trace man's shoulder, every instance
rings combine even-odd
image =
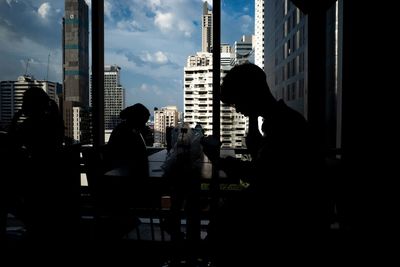
[[[306,119],[305,118],[301,113],[290,107],[282,100],[278,100],[278,111],[276,115],[278,120],[283,123],[289,127],[306,127],[307,123]]]

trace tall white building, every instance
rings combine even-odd
[[[207,53],[199,52],[195,55],[188,57],[187,64],[184,70],[184,122],[188,123],[190,127],[194,128],[198,124],[202,125],[205,135],[212,135],[213,124],[212,119],[213,109],[212,105],[213,101],[212,72],[213,68],[212,63],[212,53]],[[243,138],[246,130],[246,119],[243,115],[236,113],[233,107],[221,103],[221,118],[220,123],[222,147],[242,147]],[[232,68],[229,57],[231,53],[223,53],[221,56],[221,79]]]
[[[106,65],[104,68],[104,121],[105,125],[104,126],[105,130],[113,130],[120,121],[119,114],[124,109],[125,105],[125,92],[120,82],[120,76],[121,68],[116,65]],[[91,74],[90,85],[90,101],[92,94],[92,76]]]
[[[167,145],[166,144],[166,128],[169,127],[176,127],[178,124],[178,110],[176,106],[166,106],[168,107],[163,107],[159,110],[155,110],[154,113],[154,146],[158,146],[158,147]]]
[[[264,69],[264,44],[265,16],[265,10],[264,8],[265,4],[265,0],[255,0],[255,42],[253,42],[255,53],[254,58],[255,56],[255,61],[254,63],[261,68]]]
[[[212,11],[209,9],[207,1],[206,0],[203,4],[202,26],[202,52],[210,52],[212,51],[213,33]]]
[[[22,108],[23,96],[26,90],[34,86],[37,87],[41,87],[49,96],[53,100],[59,105],[58,93],[61,91],[62,85],[59,83],[49,81],[41,80],[37,80],[33,77],[24,75],[25,76],[19,76],[16,81],[0,81],[0,127],[7,127],[10,123],[15,113]]]
[[[205,52],[199,52],[195,55],[189,56],[187,60],[187,64],[184,70],[184,122],[189,123],[190,127],[194,127],[199,123],[203,128],[205,135],[212,135],[212,65],[212,54]]]

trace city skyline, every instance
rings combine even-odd
[[[174,0],[168,1],[120,1],[116,3],[105,0],[105,64],[116,64],[122,68],[121,83],[126,89],[127,106],[141,101],[151,110],[155,107],[171,105],[177,105],[179,110],[183,110],[183,70],[187,56],[201,50],[201,26],[202,0],[187,1],[178,3]],[[64,1],[50,2],[34,0],[25,1],[3,0],[0,4],[0,53],[5,63],[0,69],[0,80],[14,80],[25,73],[28,59],[29,61],[27,73],[39,79],[47,76],[50,81],[61,82],[62,78],[62,36],[62,17],[64,13]],[[231,44],[243,34],[252,34],[254,30],[254,1],[239,0],[230,3],[222,2],[222,42]]]

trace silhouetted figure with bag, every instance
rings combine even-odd
[[[302,115],[290,108],[281,100],[276,100],[270,92],[264,71],[255,65],[251,64],[242,64],[231,69],[224,78],[221,87],[221,101],[234,106],[238,112],[249,117],[250,125],[246,142],[252,157],[251,162],[244,162],[234,159],[219,159],[210,152],[210,148],[204,148],[205,153],[213,160],[220,160],[219,165],[229,173],[238,173],[250,183],[249,187],[243,190],[239,196],[228,203],[217,211],[216,220],[210,223],[209,238],[211,244],[217,248],[223,247],[230,254],[224,254],[221,249],[216,255],[218,263],[222,266],[255,266],[258,262],[266,263],[279,255],[289,257],[295,252],[303,249],[308,241],[315,242],[318,236],[327,229],[324,220],[325,205],[323,179],[319,174],[323,162],[319,152],[319,147],[315,142],[307,122]],[[262,135],[258,132],[257,120],[259,116],[263,117]],[[234,258],[230,255],[240,255]]]

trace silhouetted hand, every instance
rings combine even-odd
[[[208,137],[204,137],[201,141],[202,147],[203,145],[203,150],[204,154],[208,157],[210,161],[214,162],[218,160],[219,160],[219,148],[222,144],[221,141],[220,141],[216,139],[212,136],[206,136]]]

